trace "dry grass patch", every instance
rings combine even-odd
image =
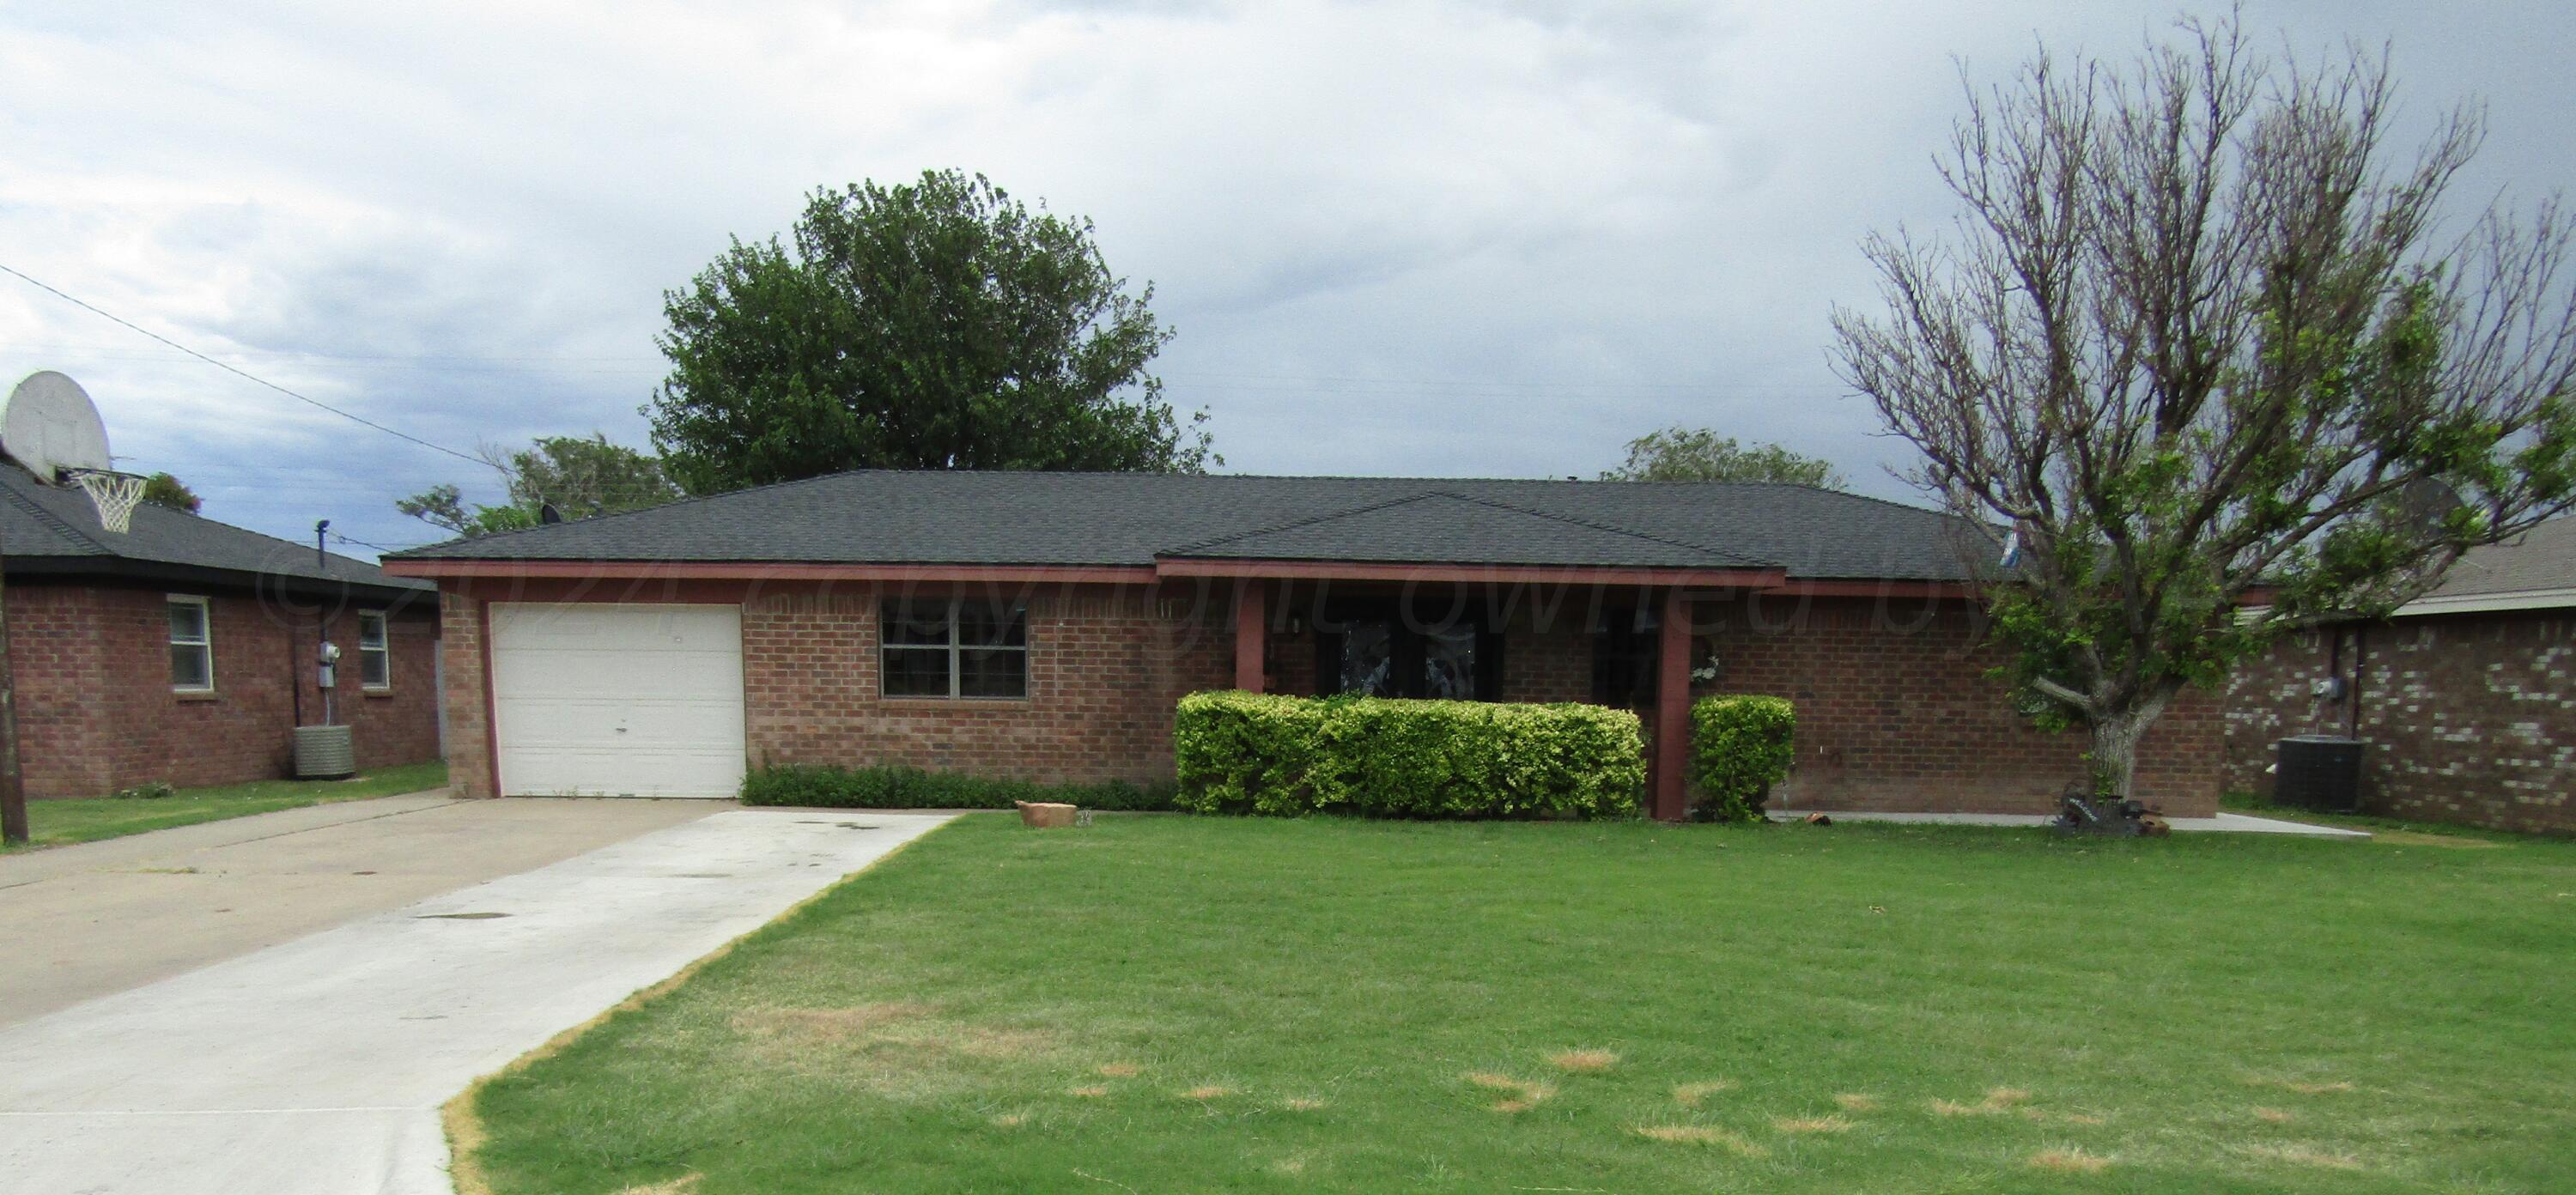
[[[1555,1090],[1551,1085],[1542,1082],[1526,1081],[1493,1072],[1470,1072],[1463,1077],[1470,1084],[1490,1090],[1511,1092],[1512,1096],[1488,1106],[1490,1111],[1509,1114],[1525,1111],[1553,1095]]]
[[[1288,1110],[1302,1112],[1320,1110],[1327,1106],[1323,1100],[1299,1097],[1293,1097],[1282,1101],[1282,1107]]]
[[[1768,1150],[1726,1130],[1705,1126],[1637,1126],[1633,1131],[1640,1136],[1664,1143],[1722,1147],[1747,1158],[1767,1157]]]
[[[702,1174],[692,1173],[664,1182],[623,1188],[615,1195],[688,1195],[693,1192],[702,1178]]]
[[[1685,1108],[1697,1108],[1711,1095],[1731,1089],[1736,1085],[1730,1081],[1718,1080],[1677,1085],[1672,1091],[1674,1100]]]
[[[1027,1114],[1014,1112],[996,1115],[991,1118],[991,1122],[997,1127],[1008,1128],[1015,1128],[1026,1124],[1029,1118]]]
[[[1216,1085],[1201,1085],[1182,1093],[1185,1098],[1201,1101],[1213,1100],[1233,1094],[1232,1089]]]
[[[1132,1078],[1142,1073],[1141,1065],[1129,1062],[1112,1062],[1097,1066],[1097,1071],[1101,1076],[1112,1078]]]
[[[899,1000],[844,1007],[812,1008],[769,1008],[749,1010],[732,1018],[735,1029],[758,1036],[789,1036],[826,1043],[866,1040],[877,1030],[893,1023],[932,1016],[937,1010],[933,1005]]]
[[[1109,1093],[1109,1088],[1099,1085],[1090,1085],[1071,1089],[1070,1095],[1080,1098],[1093,1099],[1106,1097]]]
[[[2095,1174],[2108,1169],[2111,1160],[2103,1156],[2091,1154],[2079,1148],[2045,1150],[2028,1158],[2028,1165],[2040,1169],[2063,1173]]]
[[[1572,1073],[1595,1073],[1609,1070],[1617,1064],[1619,1057],[1616,1053],[1597,1049],[1575,1049],[1561,1052],[1548,1056],[1548,1062],[1560,1069]]]
[[[2283,1110],[2267,1107],[2254,1107],[2250,1113],[2258,1120],[2271,1124],[2285,1124],[2295,1120],[2293,1114]]]
[[[1875,1110],[1879,1102],[1872,1096],[1862,1093],[1839,1093],[1834,1097],[1836,1104],[1848,1112],[1861,1113]]]
[[[2248,1076],[2243,1080],[2247,1085],[2280,1089],[2303,1095],[2317,1095],[2347,1093],[2355,1090],[2355,1085],[2348,1081],[2316,1082],[2305,1082],[2265,1076]]]
[[[1802,1134],[1837,1133],[1847,1131],[1853,1127],[1852,1121],[1840,1116],[1826,1116],[1805,1118],[1775,1118],[1771,1124],[1781,1132]]]
[[[2030,1098],[2030,1093],[2022,1089],[2006,1087],[1989,1088],[1981,1102],[1974,1104],[1965,1104],[1938,1098],[1927,1101],[1931,1111],[1944,1116],[2000,1115],[2016,1108]],[[2034,1110],[2025,1109],[2023,1114],[2037,1120],[2041,1114]]]
[[[2297,1165],[2345,1171],[2360,1171],[2367,1168],[2359,1158],[2348,1153],[2327,1150],[2316,1146],[2294,1143],[2290,1144],[2264,1144],[2241,1147],[2248,1153],[2273,1160]]]

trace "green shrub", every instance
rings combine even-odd
[[[1699,821],[1760,822],[1770,786],[1785,777],[1794,760],[1795,711],[1790,700],[1764,696],[1717,696],[1700,699],[1692,705],[1689,777],[1700,797],[1692,812]]]
[[[1635,714],[1582,704],[1541,705],[1339,697],[1318,699],[1236,692],[1206,692],[1186,696],[1179,704],[1174,733],[1181,808],[1198,812],[1291,816],[1320,812],[1408,818],[1578,818],[1633,815],[1645,780],[1641,729]]]
[[[1168,810],[1175,807],[1171,782],[1140,785],[1117,781],[1094,784],[1048,784],[894,766],[848,768],[831,765],[787,764],[759,767],[746,776],[739,794],[744,805],[861,808],[1010,809],[1015,801],[1062,802],[1105,811]]]

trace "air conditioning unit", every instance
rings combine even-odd
[[[352,728],[346,724],[294,727],[294,759],[296,776],[301,779],[342,779],[356,774]]]
[[[2363,743],[2357,739],[2323,735],[2303,735],[2283,738],[2276,743],[2274,800],[2283,805],[2319,812],[2356,813],[2360,810],[2359,789]]]

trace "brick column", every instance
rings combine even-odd
[[[1688,710],[1690,695],[1690,606],[1679,588],[1667,590],[1661,605],[1651,788],[1651,813],[1658,821],[1681,821],[1687,815],[1684,773],[1689,729]]]
[[[1265,583],[1248,577],[1239,583],[1235,613],[1235,687],[1244,691],[1257,693],[1264,691],[1267,620]]]

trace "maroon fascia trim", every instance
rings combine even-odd
[[[1151,583],[1157,574],[1150,566],[739,563],[684,561],[515,561],[388,558],[380,565],[389,575],[430,578],[541,578],[575,580],[698,580],[769,581],[842,580]]]

